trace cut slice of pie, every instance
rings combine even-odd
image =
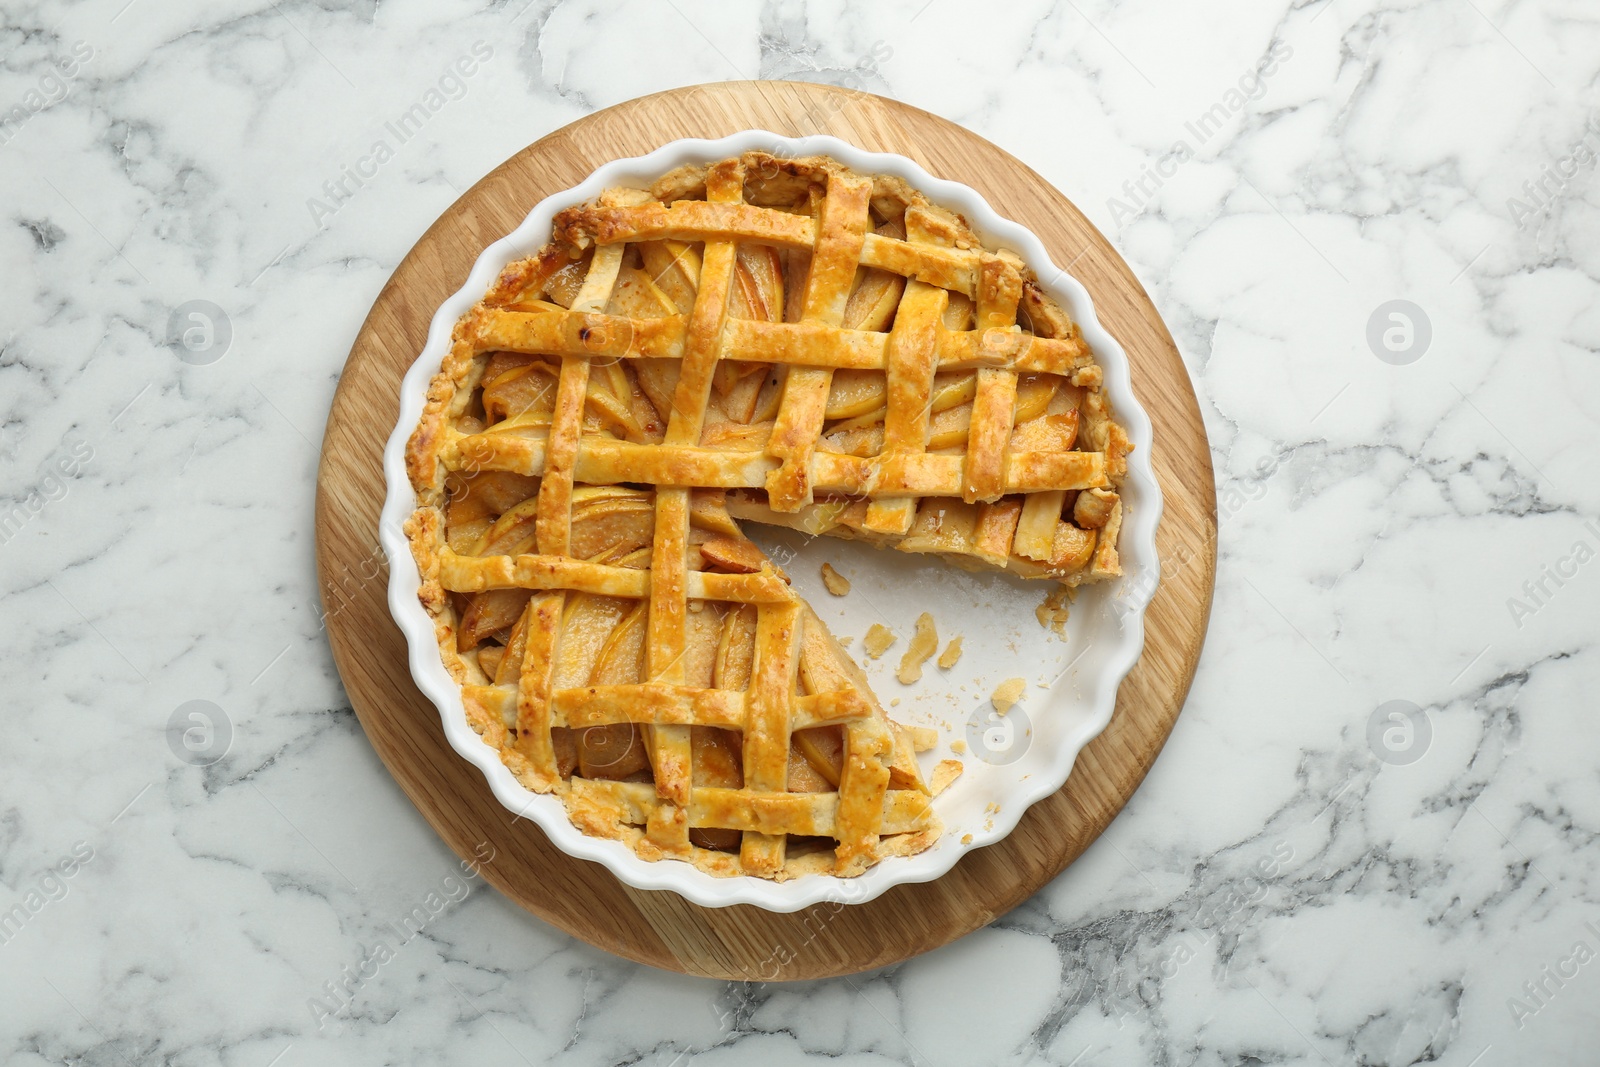
[[[441,649],[474,727],[530,790],[559,794],[584,833],[623,840],[645,859],[683,858],[714,874],[787,878],[808,873],[858,874],[882,858],[926,849],[941,831],[930,800],[960,768],[948,760],[925,781],[915,756],[933,745],[933,731],[891,723],[856,665],[738,524],[742,520],[783,525],[1073,585],[1116,576],[1127,441],[1103,396],[1101,372],[1071,320],[1013,254],[985,249],[967,225],[894,177],[859,175],[828,158],[787,159],[752,153],[663,175],[649,190],[619,188],[556,216],[552,240],[535,256],[512,264],[458,326],[406,455],[419,506],[407,526]]]

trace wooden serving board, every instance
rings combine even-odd
[[[690,87],[633,100],[579,120],[524,149],[471,188],[423,235],[379,295],[353,347],[331,407],[320,466],[316,518],[317,553],[331,645],[352,703],[376,751],[429,823],[464,858],[485,840],[496,850],[484,874],[500,891],[536,915],[594,946],[660,968],[723,979],[792,980],[847,974],[892,964],[948,943],[1004,914],[1064,869],[1099,835],[1141,782],[1175,723],[1193,677],[1210,610],[1215,572],[1215,498],[1210,455],[1194,393],[1173,341],[1140,284],[1105,239],[1069,201],[1020,161],[971,132],[923,111],[881,97],[808,83],[746,82]],[[675,138],[719,136],[758,127],[787,135],[832,134],[865,149],[903,153],[934,173],[975,187],[1001,214],[1030,228],[1089,290],[1101,320],[1131,356],[1134,390],[1155,424],[1154,466],[1166,501],[1158,539],[1164,577],[1148,612],[1144,655],[1122,685],[1110,727],[1083,751],[1065,788],[1029,810],[1012,835],[994,846],[972,851],[938,882],[899,886],[868,903],[841,909],[826,905],[783,916],[747,906],[703,909],[671,893],[632,890],[600,866],[559,852],[532,822],[515,819],[492,795],[481,773],[449,748],[436,710],[409,677],[406,645],[386,606],[386,573],[378,574],[377,521],[385,493],[380,454],[396,420],[398,382],[421,350],[434,310],[463,283],[482,248],[514,229],[544,196],[576,185],[605,161],[645,153]]]

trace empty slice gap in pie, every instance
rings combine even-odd
[[[556,216],[550,241],[535,256],[510,264],[482,300],[460,319],[406,454],[419,506],[406,524],[441,651],[474,728],[529,790],[557,794],[583,833],[623,841],[643,858],[684,860],[711,874],[786,879],[809,874],[857,875],[883,859],[926,850],[942,832],[930,785],[917,765],[934,732],[891,722],[856,664],[740,525],[761,522],[1074,586],[1116,576],[1128,438],[1112,417],[1093,355],[1071,319],[1013,253],[985,248],[966,223],[893,176],[859,174],[828,158],[782,158],[756,152],[666,173],[648,189],[616,188]]]

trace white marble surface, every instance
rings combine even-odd
[[[8,1064],[669,1063],[1450,1064],[1596,1063],[1600,1038],[1600,775],[1593,729],[1600,581],[1600,191],[1600,14],[1580,2],[1261,0],[1212,7],[1163,2],[986,5],[980,18],[952,0],[845,12],[842,5],[552,4],[83,1],[12,3],[0,34],[0,131],[0,496],[12,513],[0,544],[6,730],[0,750],[0,910],[20,906],[0,935],[0,1059]],[[985,931],[884,973],[780,988],[687,980],[620,962],[540,924],[461,870],[384,771],[351,714],[318,624],[310,513],[320,431],[349,341],[396,261],[457,193],[521,146],[590,110],[670,86],[745,76],[848,79],[964,123],[1037,167],[1112,236],[1165,313],[1200,389],[1222,491],[1221,563],[1212,628],[1189,705],[1147,783],[1101,841],[1036,898]],[[224,309],[232,337],[220,360],[190,366],[165,344],[172,310],[197,299]],[[1373,311],[1398,298],[1424,309],[1432,344],[1406,366],[1379,360],[1366,339]],[[187,701],[210,701],[225,718],[205,767],[166,728]],[[1375,747],[1368,724],[1389,700],[1413,703],[1426,728]],[[430,117],[380,165],[364,161],[390,122],[421,101]],[[309,1001],[368,961],[347,1009],[321,1020]],[[348,168],[371,173],[338,202],[323,188]],[[404,943],[395,926],[420,906],[425,928]],[[1272,58],[1254,95],[1229,89]],[[462,56],[473,74],[440,82]]]

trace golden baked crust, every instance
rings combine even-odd
[[[1116,575],[1127,440],[1103,397],[1101,372],[1073,323],[1013,254],[986,250],[964,222],[893,177],[859,175],[829,159],[747,155],[669,172],[647,190],[617,189],[556,215],[552,239],[537,255],[509,265],[481,302],[460,319],[406,455],[419,506],[406,525],[445,664],[460,686],[469,721],[529,789],[560,794],[584,833],[623,840],[645,859],[680,858],[718,875],[858,874],[882,858],[926,849],[941,831],[914,754],[932,745],[930,734],[890,722],[859,669],[736,520],[781,524],[1074,585]]]

